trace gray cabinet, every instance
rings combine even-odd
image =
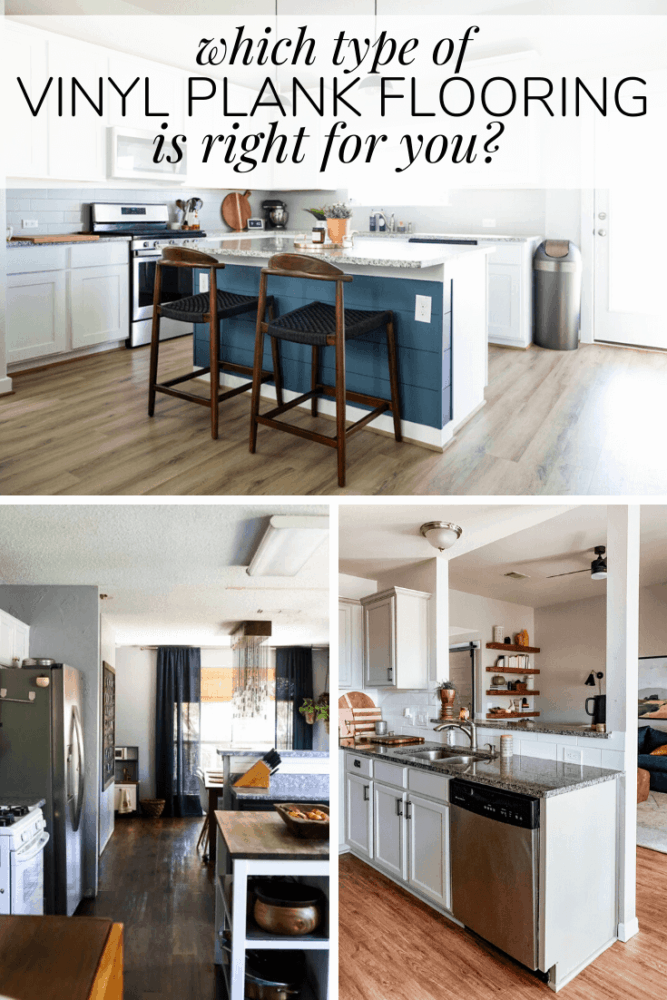
[[[374,786],[374,852],[375,862],[389,873],[403,880],[407,878],[406,834],[405,826],[406,802],[406,793],[375,781]]]
[[[359,600],[344,598],[339,598],[339,689],[357,689],[363,686],[363,635],[362,608]]]
[[[362,598],[364,642],[364,687],[385,687],[401,689],[426,689],[429,684],[430,645],[429,638],[429,593],[394,587],[389,590]]]
[[[408,884],[419,893],[430,898],[445,909],[450,909],[449,832],[449,806],[445,803],[433,801],[410,793],[407,802],[409,833],[408,860]]]
[[[372,801],[373,783],[370,779],[347,772],[345,789],[346,837],[348,843],[356,852],[369,859],[373,858],[373,805]]]

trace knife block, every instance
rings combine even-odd
[[[270,770],[267,764],[262,760],[253,764],[249,770],[234,782],[234,787],[253,787],[269,789],[269,782]]]

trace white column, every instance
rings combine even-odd
[[[435,606],[431,608],[431,614],[436,614],[436,650],[432,662],[434,663],[435,675],[430,678],[433,682],[437,683],[449,677],[449,563],[446,558],[436,557],[436,591],[431,600],[432,605],[435,599]]]
[[[619,891],[618,936],[621,941],[627,941],[639,931],[636,913],[636,823],[638,657],[639,556],[640,536],[640,510],[639,506],[609,505],[607,519],[608,576],[607,581],[607,675],[606,680],[607,702],[607,728],[611,731],[625,733],[625,777],[620,781],[619,826]]]

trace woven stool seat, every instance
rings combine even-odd
[[[274,319],[269,323],[267,332],[270,336],[293,342],[315,346],[327,346],[327,338],[335,337],[336,323],[336,313],[335,306],[317,300]],[[392,318],[392,314],[389,310],[376,312],[344,308],[345,340],[353,339],[385,326]]]
[[[209,313],[210,306],[210,296],[208,291],[161,305],[161,316],[184,322],[204,322],[203,316]],[[229,318],[247,312],[256,312],[258,301],[258,296],[247,296],[223,290],[217,290],[217,309],[218,319]],[[267,305],[272,304],[273,296],[267,298]]]

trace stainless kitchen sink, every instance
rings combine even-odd
[[[493,759],[497,755],[484,751],[472,751],[465,748],[447,747],[437,749],[424,751],[416,751],[410,756],[423,761],[444,761],[453,763],[457,761],[468,763]]]

